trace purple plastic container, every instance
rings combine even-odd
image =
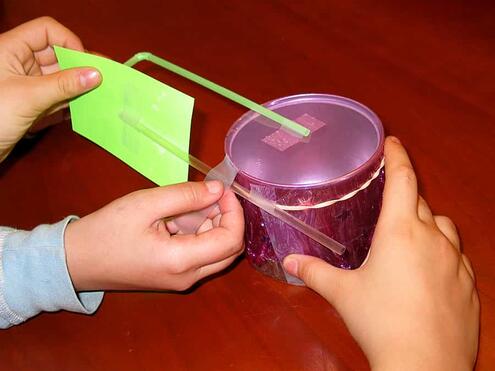
[[[257,192],[280,205],[297,207],[303,210],[287,211],[346,246],[346,252],[340,257],[291,227],[245,200],[241,200],[244,209],[246,224],[245,242],[248,261],[258,270],[277,279],[292,283],[299,282],[284,272],[281,263],[285,256],[295,253],[317,256],[338,267],[349,269],[360,267],[367,255],[376,223],[380,211],[385,172],[381,169],[384,137],[382,124],[377,116],[365,106],[347,98],[321,94],[303,94],[278,99],[265,103],[266,107],[300,123],[311,129],[312,133],[309,139],[299,139],[283,131],[269,120],[250,110],[234,123],[226,137],[225,152],[238,171],[236,180],[252,192]],[[371,179],[371,183],[352,197],[325,207],[311,208],[342,197],[358,189]]]

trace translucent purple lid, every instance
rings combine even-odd
[[[240,172],[263,183],[286,187],[309,186],[346,179],[366,169],[369,164],[376,163],[381,151],[384,137],[382,124],[377,116],[365,106],[350,99],[338,96],[321,94],[302,94],[274,100],[265,104],[266,107],[300,123],[311,129],[311,137],[302,139],[288,133],[268,119],[250,110],[234,123],[227,135],[225,143],[225,152]]]

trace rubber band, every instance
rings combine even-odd
[[[385,159],[382,159],[380,166],[375,172],[372,177],[357,189],[353,191],[346,194],[340,198],[326,201],[313,205],[299,205],[295,206],[287,205],[276,204],[277,207],[283,210],[288,211],[300,211],[310,209],[317,209],[327,207],[339,202],[347,200],[355,196],[356,194],[365,189],[371,184],[371,182],[379,176],[381,171],[384,167],[385,163]]]

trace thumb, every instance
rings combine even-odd
[[[347,288],[349,285],[349,275],[353,273],[333,266],[320,259],[312,256],[292,254],[286,257],[283,262],[283,266],[288,273],[300,279],[309,287],[321,295],[331,304],[337,308],[339,303],[342,300],[344,295],[348,292]]]
[[[147,206],[146,216],[156,220],[166,217],[170,217],[180,215],[191,211],[200,210],[218,201],[222,195],[224,190],[222,181],[208,181],[206,182],[188,182],[150,189],[136,192],[138,199],[138,204]]]
[[[33,104],[39,114],[45,111],[51,107],[59,103],[76,97],[98,86],[101,82],[101,75],[96,69],[90,68],[73,68],[42,76],[31,79],[33,85]]]

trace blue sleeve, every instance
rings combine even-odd
[[[41,225],[29,232],[0,226],[0,328],[7,328],[25,321],[43,311],[54,311],[65,310],[88,314],[94,313],[103,299],[103,292],[75,292],[67,267],[64,246],[64,234],[67,224],[76,217],[71,216],[58,223],[51,225]]]

